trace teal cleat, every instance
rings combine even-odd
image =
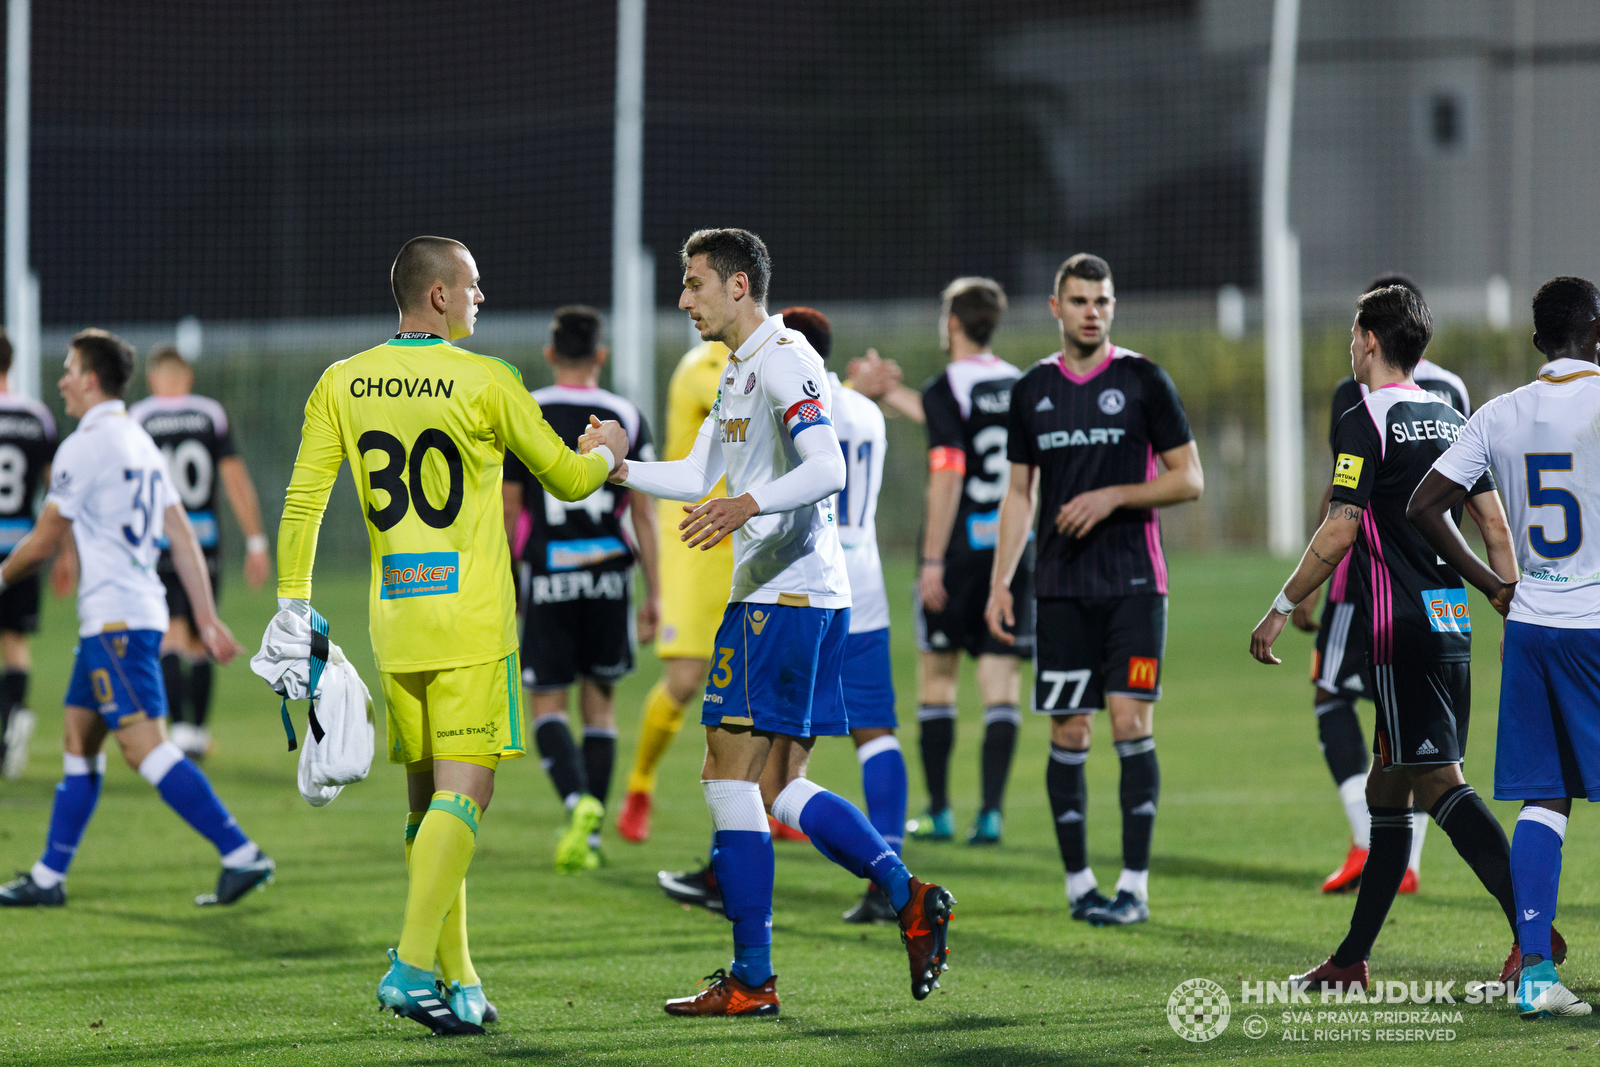
[[[908,835],[913,839],[920,842],[937,842],[954,840],[954,827],[953,812],[947,807],[937,812],[928,809],[920,819],[909,820],[906,827]]]
[[[394,948],[387,951],[392,965],[379,983],[377,995],[380,1006],[427,1027],[436,1036],[476,1035],[486,1033],[480,1025],[463,1020],[440,998],[433,973],[401,962]]]
[[[999,844],[1002,838],[1003,820],[1001,812],[997,809],[986,809],[979,812],[968,838],[968,844],[972,846]]]
[[[497,1008],[486,999],[481,982],[464,987],[459,981],[452,981],[449,987],[447,998],[449,1006],[459,1018],[469,1023],[478,1024],[498,1021]]]
[[[1523,1019],[1534,1019],[1590,1015],[1592,1006],[1578,998],[1560,982],[1554,963],[1548,959],[1528,968],[1524,968],[1518,986],[1518,1012]]]

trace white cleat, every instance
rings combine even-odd
[[[1572,1017],[1590,1015],[1593,1009],[1564,986],[1557,977],[1554,966],[1550,961],[1543,961],[1538,965],[1524,970],[1518,989],[1518,1011],[1523,1018]]]
[[[37,723],[36,714],[31,710],[19,707],[12,711],[5,733],[6,755],[0,766],[0,775],[9,780],[19,779],[25,772],[29,757],[29,745]]]

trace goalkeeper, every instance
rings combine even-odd
[[[466,876],[499,761],[525,754],[512,572],[502,519],[501,473],[508,447],[559,500],[579,500],[603,485],[620,457],[603,447],[581,457],[562,444],[512,366],[459,349],[449,342],[471,335],[482,295],[475,260],[461,242],[420,236],[405,244],[392,266],[391,284],[401,317],[395,338],[328,368],[307,401],[301,446],[285,498],[278,549],[280,607],[307,616],[318,529],[340,463],[349,460],[368,527],[374,576],[370,598],[370,632],[385,699],[390,762],[406,764],[409,809],[405,835],[410,879],[402,936],[377,991],[380,1004],[441,1034],[476,1034],[495,1016],[471,963],[465,926]],[[444,1002],[435,991],[435,957],[445,989]]]

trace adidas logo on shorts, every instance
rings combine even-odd
[[[1417,756],[1438,754],[1438,749],[1433,745],[1429,739],[1425,739],[1415,752]]]

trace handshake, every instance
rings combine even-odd
[[[588,453],[603,445],[609,449],[614,459],[614,465],[608,478],[609,482],[618,483],[625,481],[628,475],[625,457],[630,449],[626,432],[619,422],[612,420],[602,422],[591,414],[588,426],[580,437],[577,450],[580,455]]]

